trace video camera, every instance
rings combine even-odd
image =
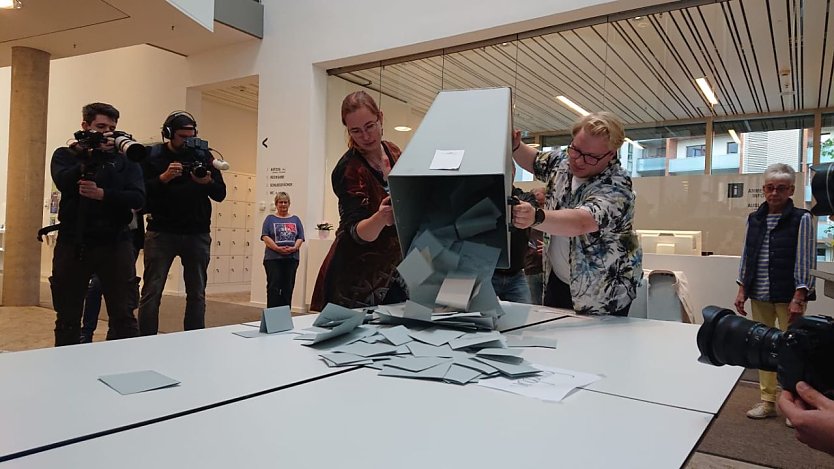
[[[142,161],[147,156],[147,150],[145,146],[133,140],[133,136],[125,132],[115,130],[109,138],[113,138],[116,151],[124,155],[129,159],[136,162]],[[75,144],[86,150],[90,150],[97,149],[101,144],[105,143],[108,137],[105,137],[104,133],[80,130],[74,133]]]
[[[184,150],[189,151],[201,150],[208,152],[217,150],[210,148],[207,140],[204,140],[197,137],[188,137],[184,139]],[[186,168],[187,163],[183,163],[183,167],[184,171],[194,172],[195,169],[201,174],[194,173],[196,177],[204,177],[207,172],[204,164],[200,163],[193,163],[195,168]],[[223,171],[230,169],[229,163],[221,159],[212,158],[211,163],[214,168]]]
[[[709,306],[703,309],[704,322],[697,333],[697,343],[703,361],[716,366],[728,364],[776,372],[777,378],[783,389],[795,393],[796,382],[803,381],[830,398],[834,398],[834,318],[820,315],[799,317],[785,332],[735,315],[733,311],[715,306]]]

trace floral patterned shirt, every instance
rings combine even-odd
[[[635,199],[631,180],[616,159],[598,175],[591,177],[572,192],[572,181],[567,152],[544,152],[538,151],[534,163],[534,178],[547,183],[546,209],[551,210],[577,208],[587,210],[597,222],[599,231],[570,237],[570,287],[574,309],[580,314],[611,314],[626,308],[636,295],[636,288],[642,277],[642,252],[633,225]],[[543,254],[544,280],[548,281],[552,266],[548,257],[550,236],[545,232]]]

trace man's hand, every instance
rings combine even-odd
[[[834,455],[834,402],[812,388],[804,382],[798,382],[796,386],[798,397],[787,391],[782,391],[778,403],[780,409],[795,427],[797,439],[812,448]]]
[[[79,194],[83,197],[95,200],[103,200],[104,196],[104,190],[98,187],[95,181],[85,180],[78,180]]]
[[[521,142],[521,131],[517,129],[514,129],[512,133],[512,144],[511,148],[516,148],[520,146]]]
[[[164,172],[159,176],[160,182],[167,183],[173,179],[180,176],[183,170],[182,164],[178,162],[171,162],[165,172]]]
[[[112,151],[115,147],[115,142],[113,137],[112,139],[113,132],[106,132],[102,135],[107,138],[100,144],[99,149],[104,152],[108,152]]]
[[[520,202],[520,203],[512,207],[512,222],[514,227],[521,229],[525,229],[531,226],[535,220],[535,208],[530,203],[524,202]]]

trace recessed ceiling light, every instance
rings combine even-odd
[[[556,99],[566,106],[583,116],[586,116],[590,113],[566,97],[561,95],[556,97]]]
[[[5,9],[13,9],[20,8],[21,4],[19,0],[0,0],[0,8]]]
[[[407,126],[396,126],[395,125],[394,130],[402,132],[408,132],[412,130],[412,128]]]
[[[708,82],[706,77],[702,77],[695,80],[708,102],[713,105],[718,104],[718,100]]]
[[[735,130],[733,129],[729,129],[728,133],[735,142],[736,143],[740,145],[741,144],[740,139]]]

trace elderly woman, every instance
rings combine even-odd
[[[320,311],[329,302],[352,308],[400,302],[407,300],[406,286],[395,268],[402,259],[388,189],[388,175],[401,153],[399,147],[382,139],[383,114],[369,95],[362,90],[348,95],[342,102],[341,117],[347,131],[349,148],[336,165],[331,176],[333,189],[339,200],[340,221],[335,240],[321,267],[312,297],[311,310]]]
[[[289,215],[290,197],[286,192],[279,192],[275,197],[274,202],[276,209],[275,214],[268,215],[264,221],[261,238],[265,244],[265,253],[263,262],[267,277],[267,307],[291,305],[296,273],[299,263],[299,251],[304,239],[304,230],[300,219],[295,215]]]

